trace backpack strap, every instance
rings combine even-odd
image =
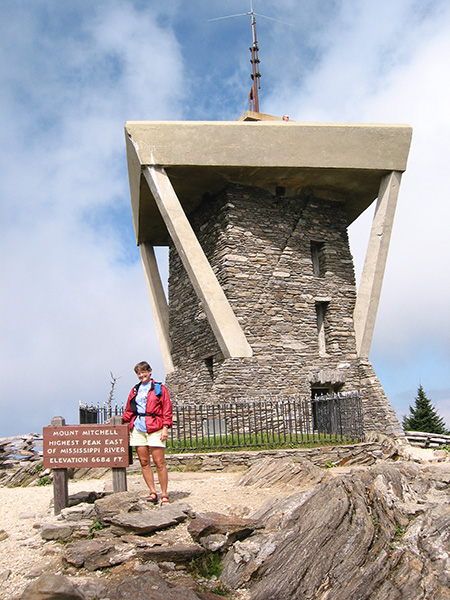
[[[154,390],[155,394],[158,398],[158,400],[160,400],[162,393],[162,383],[160,382],[154,382]],[[137,416],[150,416],[154,418],[156,418],[160,416],[153,413],[138,413],[136,407],[133,411],[132,409],[133,414]],[[138,391],[141,384],[141,382],[140,382],[135,386],[136,396]]]
[[[159,397],[162,395],[162,383],[160,382],[154,382],[154,387],[155,395]],[[141,384],[141,382],[140,382],[134,386],[134,387],[136,394],[136,396],[138,391]]]
[[[162,415],[157,415],[153,413],[149,413],[145,412],[147,413],[136,413],[137,416],[150,416],[156,419],[157,418],[161,416]]]

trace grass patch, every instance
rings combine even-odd
[[[189,573],[195,578],[204,578],[209,579],[214,576],[218,578],[220,577],[223,567],[220,554],[208,551],[200,557],[192,560],[189,565]]]
[[[351,438],[336,439],[335,436],[327,435],[304,436],[303,440],[295,436],[282,436],[276,437],[264,434],[240,436],[233,435],[219,435],[214,437],[196,438],[188,439],[168,440],[166,446],[166,454],[174,454],[186,452],[193,453],[237,451],[240,450],[250,451],[254,450],[256,451],[272,449],[283,449],[314,448],[326,446],[348,445],[359,443],[359,440],[355,440]]]
[[[381,524],[378,520],[376,516],[373,514],[371,514],[371,518],[373,526],[377,528],[381,526]]]
[[[402,537],[405,533],[405,531],[401,525],[397,524],[396,526],[395,533],[395,537],[398,538]]]
[[[390,548],[393,550],[396,549],[399,542],[401,538],[405,535],[406,531],[400,524],[396,524],[394,537],[390,544]]]

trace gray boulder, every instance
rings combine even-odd
[[[66,508],[63,508],[60,513],[62,518],[67,521],[75,522],[83,520],[96,520],[96,512],[94,506],[90,503],[84,502],[82,503],[78,503]]]
[[[69,544],[65,547],[63,557],[65,562],[78,568],[84,567],[90,571],[114,566],[127,561],[134,557],[136,550],[134,546],[115,539],[99,538],[101,539],[84,540],[76,541]]]
[[[449,465],[426,470],[410,464],[383,464],[357,473],[333,477],[307,493],[297,493],[282,502],[278,513],[266,507],[260,517],[267,527],[241,542],[236,542],[226,555],[221,579],[225,585],[233,588],[245,586],[249,588],[251,600],[295,599],[312,598],[320,600],[381,600],[450,599],[450,552]]]
[[[70,495],[68,499],[68,503],[69,507],[75,506],[81,503],[86,503],[93,504],[96,500],[105,496],[105,492],[87,491],[81,491],[74,494]]]
[[[136,551],[136,558],[142,561],[167,562],[171,562],[177,564],[188,564],[193,560],[200,557],[205,552],[203,548],[197,544],[176,543],[168,546],[150,545],[144,548],[141,548]]]
[[[96,576],[82,577],[76,577],[76,586],[79,592],[88,600],[102,600],[108,598],[108,592],[110,585],[109,581]]]
[[[129,577],[108,594],[108,600],[206,600],[209,598],[211,600],[223,600],[223,598],[214,594],[200,594],[186,587],[169,582],[164,579],[157,573],[152,572],[133,577]]]
[[[259,521],[213,512],[206,513],[198,513],[195,518],[188,524],[188,530],[193,540],[201,544],[207,549],[213,551],[222,550],[225,546],[247,537],[256,529],[262,526]]]
[[[145,506],[138,512],[123,512],[114,516],[109,517],[109,522],[116,527],[116,533],[118,528],[124,533],[135,533],[139,535],[146,534],[173,526],[186,520],[191,511],[191,507],[185,504],[170,504],[162,509],[154,507]]]
[[[299,489],[304,489],[322,482],[326,479],[330,477],[329,473],[323,469],[315,465],[309,460],[305,458],[276,458],[270,457],[257,462],[240,478],[239,485],[252,486],[256,488],[278,487],[276,486],[289,487]]]
[[[131,512],[140,512],[146,508],[146,503],[139,493],[135,492],[118,492],[120,493],[111,494],[95,501],[95,510],[99,521],[104,524],[106,523],[110,523],[113,517],[119,514]]]
[[[65,522],[46,522],[42,524],[40,532],[42,539],[47,540],[60,540],[69,538],[72,534],[73,530],[73,525]]]
[[[68,578],[60,575],[45,574],[40,577],[29,584],[25,589],[20,597],[20,600],[86,600],[86,598],[73,584]]]

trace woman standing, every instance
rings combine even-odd
[[[172,425],[172,404],[166,386],[156,382],[151,378],[152,370],[149,364],[144,361],[137,364],[134,369],[139,380],[138,384],[133,387],[129,395],[125,411],[122,417],[124,422],[129,423],[130,433],[130,445],[136,447],[137,454],[142,468],[143,477],[150,491],[147,501],[157,504],[158,500],[150,458],[150,453],[158,474],[158,478],[161,489],[161,505],[169,503],[167,492],[168,484],[168,474],[164,454],[166,442],[168,435],[168,430]]]

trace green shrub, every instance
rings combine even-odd
[[[201,577],[209,579],[214,576],[220,577],[223,567],[220,554],[208,551],[200,557],[191,561],[189,568],[191,575],[195,578]]]
[[[39,486],[43,486],[52,484],[52,480],[50,476],[46,475],[37,480],[37,485]]]
[[[88,539],[92,539],[94,536],[96,531],[100,531],[100,530],[104,529],[104,526],[100,521],[96,520],[91,526],[89,529],[88,535],[87,537]]]

